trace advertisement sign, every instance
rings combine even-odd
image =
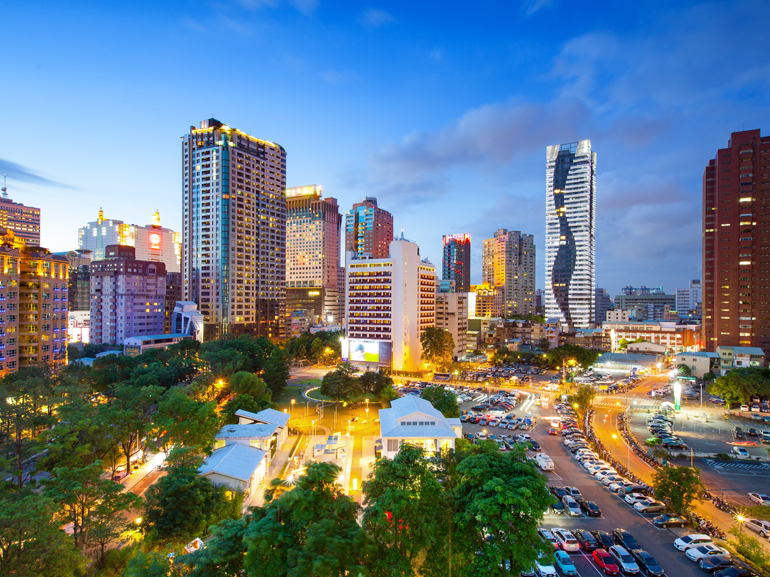
[[[150,244],[150,248],[158,251],[161,247],[161,235],[157,233],[151,233],[149,236]]]
[[[448,235],[443,235],[443,244],[445,245],[453,241],[470,243],[471,239],[470,235],[466,234],[452,234]]]
[[[307,186],[288,188],[285,191],[287,198],[292,198],[306,196],[311,196],[320,197],[322,193],[322,185],[311,185]]]
[[[677,380],[674,384],[674,407],[675,411],[681,411],[681,399],[682,387],[681,383]]]
[[[380,342],[355,339],[350,339],[350,361],[357,362],[380,363]]]

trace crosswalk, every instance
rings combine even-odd
[[[770,464],[766,463],[750,463],[734,461],[725,461],[710,459],[703,459],[707,464],[713,468],[732,469],[766,470],[770,470]]]

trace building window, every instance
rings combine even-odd
[[[387,451],[390,452],[397,452],[399,449],[399,440],[397,439],[387,439]]]

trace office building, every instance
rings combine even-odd
[[[662,294],[666,294],[662,287],[652,287],[652,288],[644,286],[638,287],[629,286],[624,287],[621,291],[621,293],[628,296],[635,295],[645,295]]]
[[[345,241],[346,253],[350,252],[354,253],[354,258],[362,258],[366,256],[377,259],[384,258],[389,258],[389,246],[394,237],[393,216],[388,212],[378,207],[377,198],[367,197],[360,203],[356,203],[346,215],[346,237]]]
[[[97,344],[123,344],[125,339],[134,336],[155,335],[164,333],[164,315],[166,280],[166,271],[164,263],[139,260],[135,258],[136,251],[134,247],[114,245],[105,247],[105,259],[91,262],[91,284],[90,342]]]
[[[611,298],[606,290],[602,288],[595,288],[595,304],[594,325],[600,328],[606,317],[607,311],[612,310],[614,306]]]
[[[547,147],[546,199],[546,262],[545,312],[547,318],[558,318],[568,331],[578,328],[591,328],[594,319],[595,273],[596,176],[597,154],[591,150],[591,140],[582,140],[578,142]]]
[[[93,260],[93,253],[89,250],[80,250],[70,251],[63,254],[67,259],[69,263],[68,292],[69,312],[90,311],[90,265]]]
[[[342,219],[336,198],[322,198],[322,188],[319,184],[286,189],[287,218],[286,231],[286,314],[290,316],[295,311],[306,310],[312,319],[311,324],[330,324],[341,321],[344,306],[338,281],[340,262],[340,234]]]
[[[466,336],[468,329],[468,318],[469,314],[468,301],[468,293],[460,292],[453,292],[441,293],[436,293],[435,322],[435,326],[449,332],[453,338],[454,350],[452,355],[455,360],[465,354],[465,346]]]
[[[41,222],[40,209],[15,202],[8,197],[7,186],[4,181],[0,198],[0,227],[14,232],[15,238],[24,240],[27,245],[32,246],[40,246]]]
[[[469,310],[473,313],[469,316],[482,317],[503,317],[504,290],[503,287],[497,287],[486,282],[479,285],[472,285],[469,295]]]
[[[168,272],[180,272],[180,256],[181,246],[179,233],[160,225],[160,214],[156,211],[152,216],[152,224],[144,226],[127,224],[120,220],[110,219],[105,219],[103,212],[100,208],[97,220],[88,223],[83,227],[78,229],[78,249],[92,251],[93,260],[103,260],[105,256],[105,247],[114,245],[131,246],[135,248],[137,259],[155,262],[163,262]]]
[[[503,316],[531,314],[535,314],[535,279],[536,273],[534,237],[517,231],[509,231],[505,229],[498,229],[492,238],[483,241],[482,264],[482,282],[503,289],[503,308],[502,312]]]
[[[702,287],[700,279],[694,279],[689,282],[689,287],[687,288],[677,289],[676,298],[676,309],[679,314],[694,314],[697,309],[698,304],[702,302]]]
[[[444,281],[454,281],[453,290],[450,288],[451,292],[461,292],[466,293],[470,291],[471,264],[471,237],[467,234],[453,234],[451,235],[444,235],[442,239],[443,245],[442,270],[442,286]],[[448,288],[452,285],[446,284]]]
[[[0,376],[14,373],[20,368],[27,367],[40,363],[62,365],[66,363],[68,308],[67,285],[69,266],[66,257],[51,254],[47,249],[36,246],[27,246],[23,238],[17,237],[12,230],[0,227]]]
[[[425,328],[435,325],[436,289],[437,283],[435,266],[426,259],[421,260],[418,245],[405,239],[402,233],[401,238],[391,241],[388,258],[380,259],[369,258],[347,259],[346,270],[347,283],[346,298],[347,337],[342,345],[342,358],[364,368],[388,367],[395,371],[414,372],[425,369],[426,365],[421,359],[420,336]]]
[[[282,337],[285,311],[286,239],[286,152],[280,145],[256,138],[213,119],[201,121],[201,128],[191,127],[182,144],[183,190],[183,228],[182,299],[196,303],[204,316],[205,340],[212,340],[227,334],[248,334],[276,339]]]
[[[664,320],[667,314],[676,309],[676,295],[655,292],[648,294],[617,295],[615,299],[615,309],[627,310],[638,309],[643,309],[645,319],[652,321]]]

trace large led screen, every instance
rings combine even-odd
[[[380,343],[377,341],[368,341],[355,339],[351,339],[349,344],[350,350],[350,360],[361,362],[379,363],[380,355]]]

